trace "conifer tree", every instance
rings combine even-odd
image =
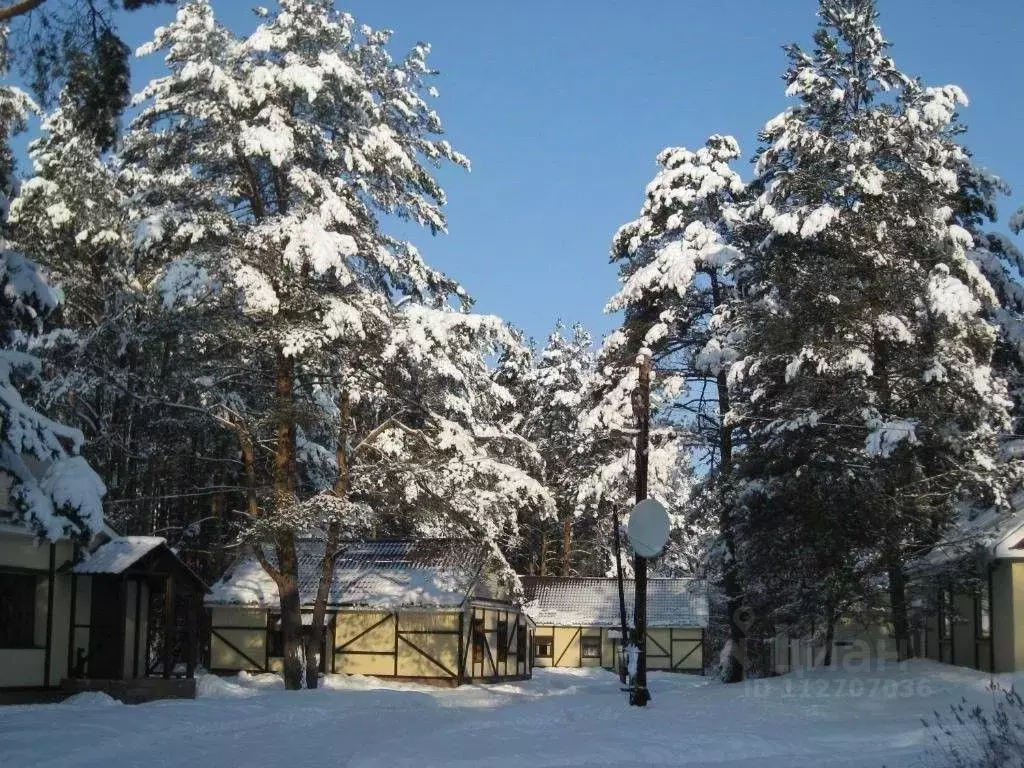
[[[732,474],[734,443],[727,375],[735,354],[729,336],[729,313],[734,291],[733,272],[740,256],[732,226],[745,189],[739,174],[728,165],[741,155],[737,142],[730,136],[712,136],[701,149],[668,148],[658,155],[659,171],[647,188],[640,217],[620,228],[613,241],[612,260],[619,264],[622,286],[605,311],[625,313],[622,327],[605,341],[600,360],[610,397],[628,400],[634,369],[631,362],[643,348],[652,351],[657,375],[656,395],[660,420],[685,431],[698,459],[708,467],[706,490],[696,497],[715,506],[722,545],[719,558],[730,616],[738,616],[742,599],[736,566],[732,503],[728,489]],[[734,620],[730,622],[731,650],[723,674],[732,683],[742,678],[742,625]],[[682,516],[703,520],[705,510],[689,510]],[[702,534],[698,552],[707,546]],[[670,435],[662,428],[662,440]]]
[[[828,563],[835,553],[835,538],[851,535],[833,575],[850,572],[843,563],[856,564],[855,583],[872,571],[886,575],[895,636],[903,654],[908,640],[904,563],[951,523],[960,503],[986,506],[1006,501],[991,472],[997,434],[1009,426],[1004,383],[991,370],[995,332],[982,313],[995,299],[991,286],[968,256],[975,240],[958,218],[965,150],[958,142],[957,110],[967,99],[957,86],[925,87],[896,68],[878,26],[873,0],[821,0],[814,51],[788,46],[787,93],[796,103],[764,126],[750,221],[770,231],[746,254],[742,282],[746,300],[737,305],[745,353],[730,373],[751,438],[741,461],[748,529],[781,530],[803,545],[808,563]],[[767,562],[789,547],[766,549],[752,536],[741,560],[755,576],[786,566]],[[814,604],[792,591],[767,603]],[[817,593],[823,582],[811,571],[806,583]],[[808,487],[820,489],[816,498],[803,495]]]
[[[46,370],[40,353],[61,338],[60,330],[47,332],[46,321],[54,315],[61,297],[26,255],[12,249],[8,237],[8,212],[16,187],[10,137],[24,128],[28,113],[36,108],[30,99],[16,87],[4,86],[0,88],[0,334],[0,472],[8,484],[16,515],[40,536],[53,541],[70,536],[86,541],[103,526],[102,497],[106,491],[101,480],[81,455],[84,438],[82,432],[48,417],[33,405],[35,395],[48,379],[61,376],[62,371]],[[6,71],[6,57],[0,52],[0,70]]]
[[[430,165],[469,163],[441,138],[441,120],[428,104],[429,47],[421,43],[397,63],[387,51],[390,33],[361,27],[326,0],[281,0],[249,37],[238,37],[217,22],[208,1],[191,0],[141,53],[165,52],[171,73],[150,83],[137,98],[143,108],[125,139],[126,176],[148,212],[139,229],[141,246],[161,254],[163,266],[155,283],[167,309],[189,318],[188,346],[196,359],[190,372],[200,389],[197,405],[237,437],[248,519],[244,534],[280,592],[287,687],[300,687],[302,671],[296,537],[319,529],[326,545],[312,621],[305,643],[305,683],[314,687],[334,554],[345,530],[380,527],[382,500],[404,502],[406,530],[469,533],[488,539],[513,526],[520,505],[550,505],[545,489],[503,458],[516,438],[492,418],[511,397],[492,377],[486,359],[506,353],[517,340],[497,318],[468,314],[469,300],[457,283],[428,266],[414,246],[385,234],[377,216],[398,216],[438,232],[445,229],[444,192],[430,173]]]
[[[586,457],[580,450],[578,439],[579,419],[584,407],[584,393],[592,375],[594,363],[591,336],[582,324],[577,323],[568,328],[560,320],[549,335],[546,344],[534,357],[529,367],[518,373],[513,391],[519,399],[515,430],[534,447],[540,460],[535,472],[538,479],[555,498],[555,518],[542,517],[532,520],[529,539],[525,543],[528,556],[523,564],[529,572],[544,575],[556,572],[563,576],[570,576],[582,561],[575,549],[577,531],[585,512],[579,505],[579,491],[586,475]],[[557,555],[557,564],[552,562],[552,554]],[[509,376],[507,364],[503,374]]]

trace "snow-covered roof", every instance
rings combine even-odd
[[[327,604],[332,607],[459,607],[463,604],[478,581],[488,561],[495,553],[489,545],[468,539],[452,539],[346,542],[335,560],[334,576]],[[277,606],[279,599],[276,585],[251,552],[241,556],[214,586],[206,604],[261,606]],[[304,539],[296,542],[300,597],[303,605],[312,605],[317,590],[325,544],[323,540]],[[271,546],[264,550],[269,561],[276,566],[276,557]]]
[[[983,559],[1013,559],[1024,558],[1024,507],[1024,497],[1013,501],[1017,511],[1007,515],[991,510],[971,518],[963,519],[949,531],[942,541],[925,554],[913,561],[908,568],[909,572],[922,574],[941,570],[959,563],[969,556],[979,557]]]
[[[538,626],[574,626],[619,627],[621,622],[617,580],[613,578],[583,577],[521,577],[526,597],[526,612]],[[649,578],[647,585],[647,626],[652,627],[706,627],[708,623],[708,608],[707,585],[703,580],[687,578]],[[624,582],[626,601],[627,624],[632,624],[634,581],[627,578]]]
[[[153,550],[167,542],[164,538],[147,536],[128,536],[114,539],[103,544],[87,555],[71,569],[73,574],[121,574]]]

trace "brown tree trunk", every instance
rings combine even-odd
[[[541,522],[541,535],[539,559],[539,575],[543,577],[547,575],[547,569],[548,539],[547,528],[545,524]]]
[[[732,471],[732,427],[724,425],[725,419],[730,409],[728,387],[725,373],[719,373],[716,380],[721,424],[719,431],[720,451],[720,481],[727,480],[720,487],[721,494],[719,524],[725,550],[723,573],[723,583],[726,599],[726,607],[729,624],[729,638],[730,652],[724,662],[722,678],[725,683],[741,683],[744,678],[744,660],[746,656],[746,621],[736,555],[736,546],[731,501],[723,496],[727,491],[726,483]]]
[[[324,556],[313,611],[311,627],[306,639],[306,688],[317,689],[319,673],[319,657],[324,644],[326,608],[333,580],[335,560],[340,546],[341,529],[340,520],[332,518],[327,531]],[[332,493],[339,499],[346,500],[349,484],[349,467],[348,447],[350,439],[351,407],[348,391],[342,391],[339,400],[339,426],[336,457],[338,473]],[[333,638],[331,638],[329,653],[333,653]]]
[[[302,651],[301,600],[299,592],[297,556],[293,531],[283,529],[275,535],[279,574],[277,579],[280,601],[284,658],[284,679],[286,690],[301,689],[303,676]],[[294,416],[294,361],[279,349],[276,356],[275,415],[277,423],[274,462],[274,483],[276,512],[280,514],[295,503],[295,448],[296,428]]]
[[[278,576],[275,580],[277,584],[280,598],[281,622],[284,658],[283,676],[286,690],[301,690],[303,674],[302,646],[301,600],[297,575],[297,560],[294,537],[290,531],[277,534],[276,551],[279,567]]]
[[[909,628],[908,611],[906,597],[906,582],[899,556],[894,554],[889,560],[888,566],[889,588],[894,638],[897,648],[897,659],[901,662],[907,659],[909,655]]]
[[[562,571],[561,575],[564,577],[570,576],[573,551],[573,540],[572,519],[571,515],[563,521],[563,531],[562,540],[563,548]]]
[[[838,616],[834,612],[830,611],[827,617],[827,622],[826,633],[824,643],[823,666],[830,667],[833,661],[833,649],[835,638],[835,627],[838,620]]]
[[[722,371],[717,374],[715,383],[719,416],[719,450],[720,454],[719,483],[720,502],[719,525],[725,552],[723,566],[723,584],[726,600],[726,609],[729,626],[729,653],[725,659],[721,673],[723,683],[737,683],[743,681],[745,672],[747,623],[749,619],[744,609],[731,504],[727,495],[729,482],[733,467],[732,426],[727,425],[726,421],[731,409],[731,404],[726,373]],[[714,306],[720,306],[724,301],[717,272],[713,270],[709,274]]]

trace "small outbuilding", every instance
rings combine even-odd
[[[170,549],[163,538],[121,536],[107,527],[86,546],[66,539],[54,542],[41,542],[25,524],[9,516],[0,521],[0,701],[33,701],[53,699],[81,690],[101,690],[130,703],[157,698],[194,696],[202,597],[207,587]]]
[[[327,604],[327,629],[321,655],[323,673],[360,674],[454,686],[467,682],[492,682],[531,677],[534,625],[522,609],[520,582],[499,552],[487,544],[465,538],[345,542],[334,558],[333,581]],[[212,670],[219,673],[280,671],[284,666],[278,588],[251,552],[242,554],[213,588],[206,602],[210,610],[209,662]],[[325,550],[323,540],[305,539],[297,541],[300,596],[304,623],[310,622]],[[271,562],[275,560],[272,548],[264,550]]]
[[[989,514],[961,524],[944,542],[912,565],[909,571],[914,598],[913,604],[916,627],[914,639],[916,653],[929,659],[999,673],[1024,671],[1024,510],[1004,518]]]
[[[534,661],[537,667],[616,667],[621,643],[621,625],[618,581],[613,578],[567,577],[522,577],[526,600],[526,612],[536,624]],[[648,669],[696,673],[703,673],[709,612],[706,581],[689,578],[649,578],[648,583],[646,652]],[[632,626],[634,582],[628,579],[624,581],[628,627]]]

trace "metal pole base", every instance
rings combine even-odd
[[[630,689],[629,702],[630,706],[638,706],[642,707],[647,705],[647,704],[651,699],[650,691],[645,687],[635,686]]]

